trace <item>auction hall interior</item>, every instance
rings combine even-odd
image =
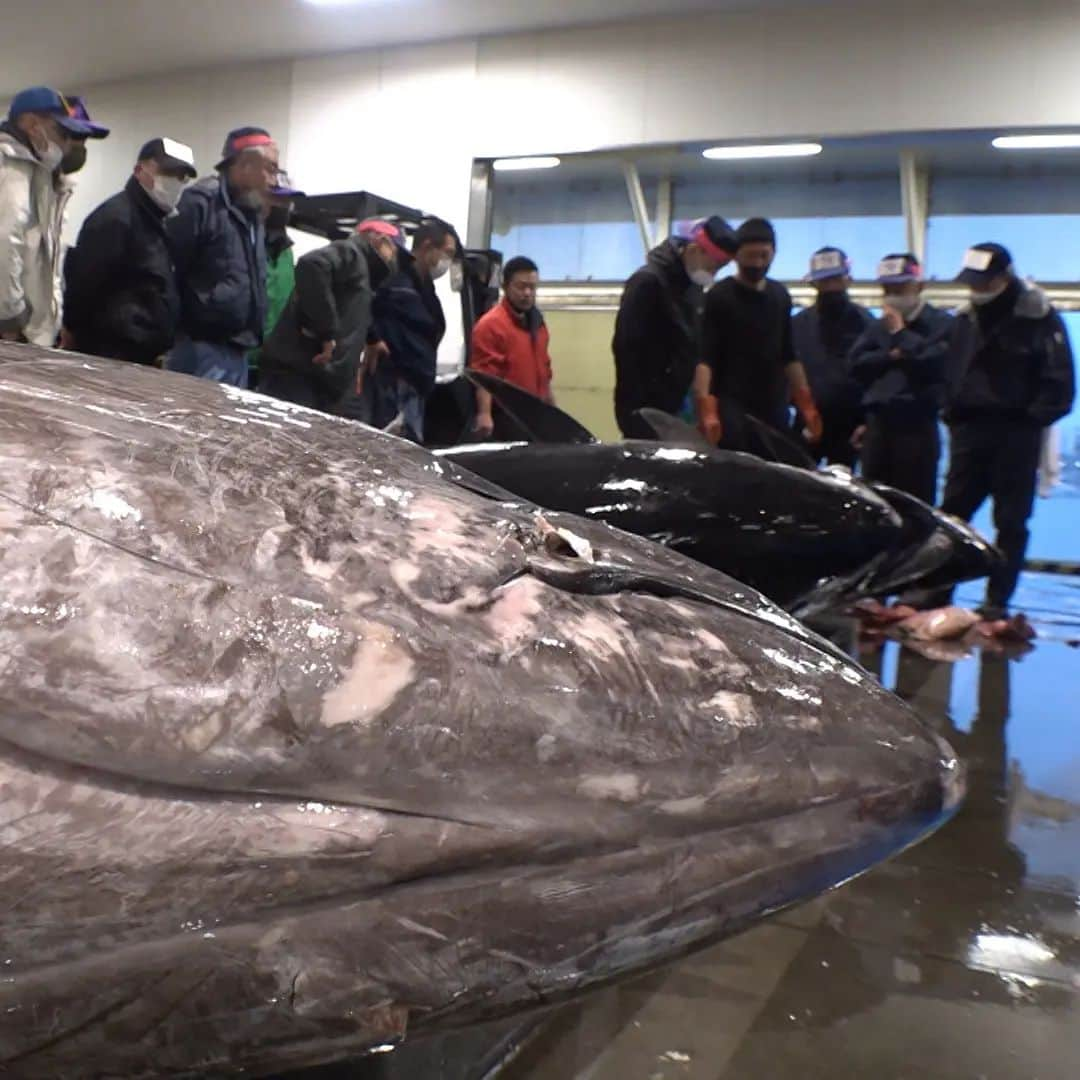
[[[662,0],[36,0],[8,0],[0,49],[0,869],[8,898],[0,918],[0,1073],[21,1080],[759,1080],[1057,1080],[1080,1072],[1080,266],[1080,8],[1069,0]]]

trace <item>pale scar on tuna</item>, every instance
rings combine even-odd
[[[364,627],[362,639],[358,645],[349,670],[340,684],[324,696],[322,718],[324,724],[333,727],[344,724],[365,724],[380,715],[413,680],[416,668],[413,659],[397,640],[393,631],[384,625],[368,623]]]

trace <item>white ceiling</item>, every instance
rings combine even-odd
[[[321,7],[306,0],[5,0],[0,18],[0,94],[6,95],[25,85],[51,84],[73,93],[89,85],[129,77],[232,63],[436,40],[690,12],[807,6],[836,0],[348,0]]]

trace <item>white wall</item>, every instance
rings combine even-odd
[[[287,153],[292,72],[290,64],[263,64],[163,76],[154,79],[98,85],[85,90],[91,115],[112,128],[106,140],[89,142],[88,164],[79,175],[67,226],[71,240],[80,222],[96,205],[122,187],[133,166],[139,148],[151,138],[164,135],[192,145],[200,175],[209,174],[219,159],[226,132],[243,125],[263,126],[273,132]]]
[[[140,142],[158,133],[192,143],[201,169],[212,166],[226,129],[245,123],[264,124],[280,140],[286,165],[309,193],[364,188],[444,216],[464,230],[472,158],[714,139],[803,135],[847,135],[895,130],[1076,125],[1080,73],[1075,54],[1080,35],[1080,7],[1069,0],[918,0],[875,11],[863,3],[804,11],[702,15],[570,31],[536,33],[404,49],[371,51],[120,83],[86,89],[93,114],[114,127],[114,135],[94,146],[71,216],[74,227],[91,206],[120,186]],[[459,348],[459,339],[450,340],[446,357]],[[449,315],[457,316],[457,304],[445,303]]]

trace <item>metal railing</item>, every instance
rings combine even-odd
[[[543,309],[551,311],[597,310],[617,310],[623,287],[623,282],[561,282],[542,285],[538,293],[538,303]],[[927,286],[925,296],[928,301],[947,310],[966,304],[969,295],[966,289],[955,284],[930,282]],[[1043,283],[1039,282],[1040,286],[1047,294],[1052,303],[1061,311],[1080,311],[1080,283]],[[879,286],[872,282],[855,282],[849,293],[856,302],[872,307],[880,304],[882,294]],[[814,302],[815,293],[811,285],[802,281],[784,282],[797,305],[807,306]]]

